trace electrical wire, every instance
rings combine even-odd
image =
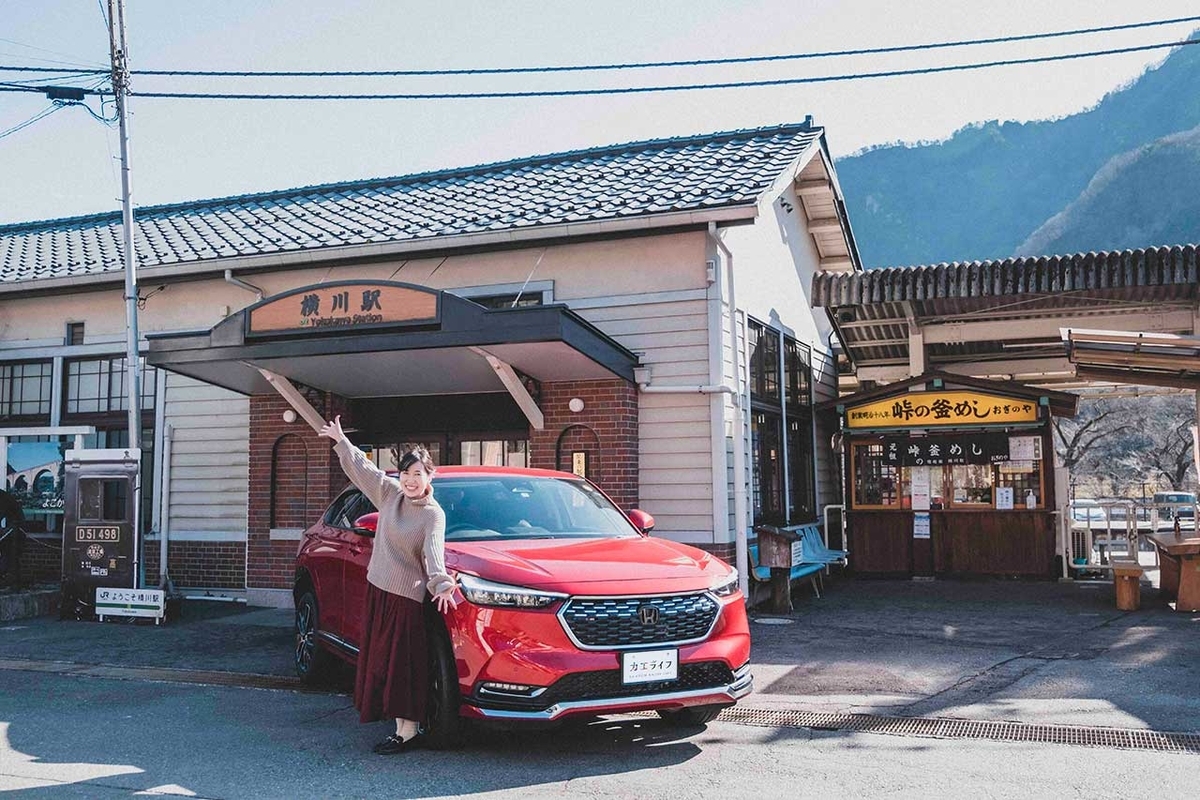
[[[1200,44],[1199,39],[1076,53],[899,70],[774,79],[652,86],[607,87],[591,89],[460,92],[342,94],[298,94],[179,92],[154,92],[130,91],[130,96],[142,98],[173,99],[272,100],[300,100],[317,101],[340,100],[432,100],[522,98],[611,95],[781,86],[935,74],[996,67],[1046,63]],[[4,84],[0,84],[0,91],[5,91]]]
[[[140,76],[243,77],[382,77],[493,75],[584,71],[606,71],[657,68],[744,64],[852,56],[873,55],[992,44],[999,44],[1128,30],[1200,21],[1200,15],[1125,24],[1009,36],[857,49],[759,56],[649,62],[497,68],[425,70],[282,71],[176,70],[135,70],[130,74]]]
[[[52,105],[24,121],[3,131],[0,131],[0,139],[6,138],[60,110],[63,106],[59,104],[52,104]]]
[[[997,67],[1035,64],[1130,53],[1200,44],[1200,39],[1185,40],[1055,55],[896,70],[773,79],[647,86],[624,86],[581,89],[465,92],[356,93],[316,94],[177,92],[129,92],[130,96],[163,99],[281,100],[428,100],[519,98],[585,96],[781,86],[935,74]],[[2,82],[0,92],[44,92],[43,88],[11,82]],[[110,96],[113,92],[96,88],[83,90],[86,95]]]

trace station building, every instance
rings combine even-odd
[[[861,270],[823,130],[808,120],[799,124],[610,146],[474,167],[138,209],[136,227],[142,359],[144,585],[157,586],[164,572],[184,592],[242,597],[255,604],[289,606],[293,559],[300,537],[346,482],[327,442],[296,416],[271,383],[285,379],[326,419],[340,413],[354,440],[386,467],[395,443],[425,442],[440,463],[526,465],[583,473],[625,508],[640,507],[656,519],[654,533],[717,553],[749,572],[746,542],[756,524],[816,524],[825,505],[841,503],[838,460],[828,445],[839,420],[815,410],[839,392],[832,321],[811,302],[814,275]],[[128,444],[121,216],[115,213],[0,226],[0,436],[9,455],[7,489],[74,426],[85,427],[84,446],[119,447]],[[22,492],[33,542],[26,548],[27,574],[56,579],[62,522],[45,469]]]

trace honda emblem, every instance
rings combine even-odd
[[[651,605],[642,605],[637,608],[637,616],[642,625],[656,625],[659,620],[660,613],[658,607]]]

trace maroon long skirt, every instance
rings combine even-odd
[[[385,591],[369,583],[363,640],[358,657],[354,696],[355,707],[359,710],[361,723],[400,718],[424,722],[428,689],[428,661],[426,631],[422,603]]]

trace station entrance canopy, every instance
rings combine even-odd
[[[149,335],[148,363],[247,395],[273,394],[272,376],[282,376],[306,386],[352,398],[493,392],[508,390],[537,428],[541,417],[527,390],[527,380],[551,382],[621,378],[631,382],[638,357],[563,305],[551,305],[492,310],[446,292],[406,283],[373,281],[329,283],[299,288],[265,299],[230,316],[207,331]]]

